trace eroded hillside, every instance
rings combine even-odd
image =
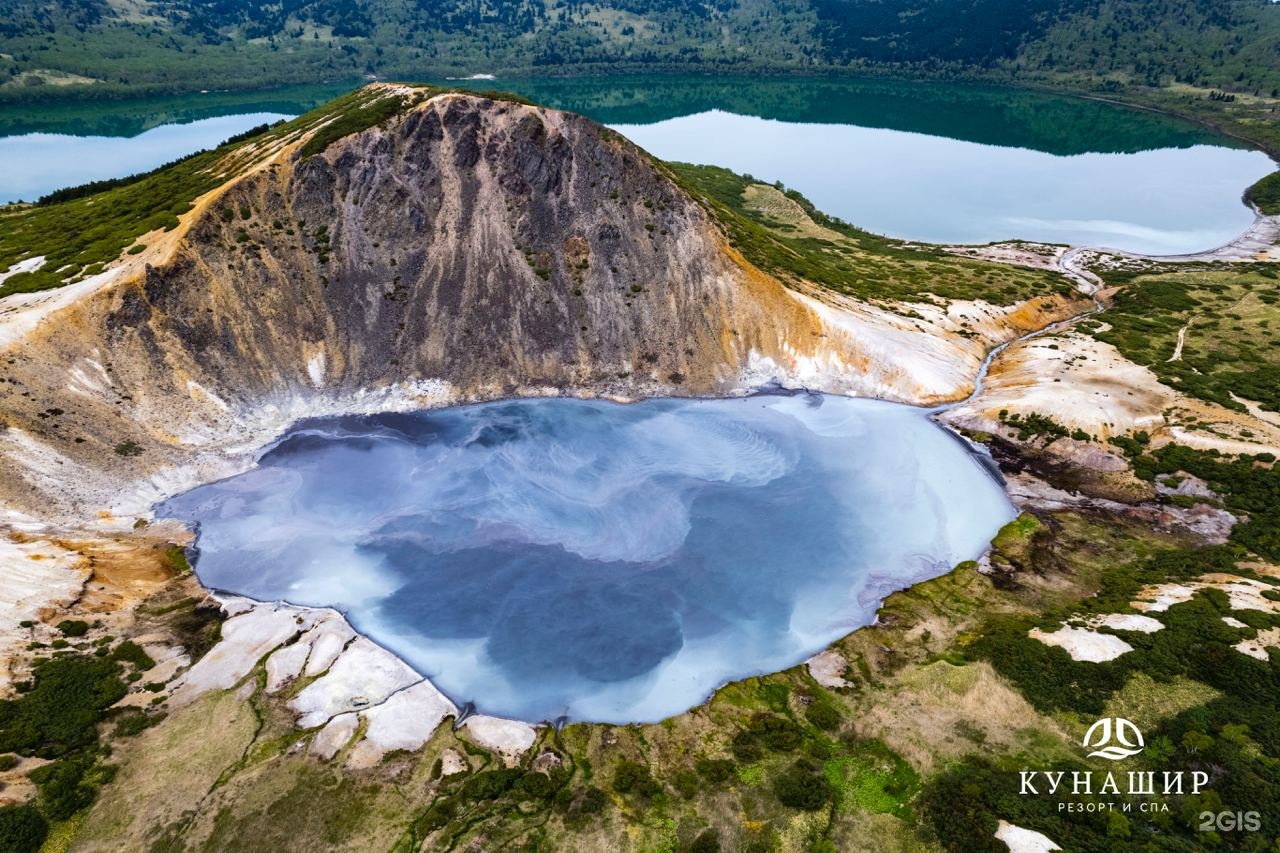
[[[967,394],[983,354],[995,343],[1074,310],[1070,300],[1054,294],[1002,308],[981,302],[932,301],[915,307],[876,306],[763,273],[729,245],[723,227],[656,162],[617,135],[583,118],[501,99],[404,87],[371,86],[342,113],[306,117],[232,152],[213,167],[236,175],[197,199],[178,227],[141,238],[116,264],[57,291],[10,296],[1,328],[7,382],[0,392],[0,452],[9,459],[0,497],[20,512],[74,523],[105,516],[131,523],[162,495],[245,465],[252,451],[297,417],[328,412],[414,407],[516,395],[562,393],[622,396],[734,393],[772,380],[924,404]],[[856,255],[851,262],[874,274],[872,264]]]

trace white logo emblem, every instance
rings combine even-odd
[[[1139,754],[1145,746],[1142,734],[1134,723],[1124,718],[1102,718],[1095,722],[1087,731],[1082,743],[1082,747],[1095,749],[1087,755],[1112,760],[1119,760]]]

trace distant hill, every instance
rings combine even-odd
[[[1009,73],[1076,73],[1156,85],[1178,83],[1267,96],[1280,82],[1280,6],[1263,0],[713,0],[702,4],[671,0],[488,0],[285,0],[272,4],[235,0],[131,0],[6,0],[0,27],[0,78],[7,90],[62,86],[93,79],[106,87],[170,89],[242,87],[336,76],[501,72],[615,67],[752,69],[906,66],[916,70],[977,70]]]
[[[0,0],[0,101],[45,101],[60,96],[108,97],[207,90],[245,90],[285,84],[497,74],[502,76],[698,70],[719,73],[794,71],[978,78],[1099,93],[1189,114],[1280,152],[1280,5],[1264,0],[707,0],[345,0],[283,0],[271,4],[230,0]]]

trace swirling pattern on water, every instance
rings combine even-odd
[[[258,468],[167,501],[159,512],[199,523],[199,576],[208,585],[263,599],[339,607],[365,634],[395,651],[458,702],[472,701],[484,712],[534,721],[559,717],[615,722],[657,720],[692,707],[725,681],[791,666],[872,618],[882,595],[977,555],[1013,511],[999,486],[962,446],[916,409],[875,401],[813,395],[722,400],[653,400],[629,405],[563,399],[510,401],[422,413],[333,418],[298,425],[262,457]]]

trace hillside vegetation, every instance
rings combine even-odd
[[[972,79],[1064,90],[1128,102],[1184,115],[1280,153],[1280,55],[1280,5],[1264,0],[724,0],[695,4],[658,0],[509,0],[481,5],[457,0],[297,0],[282,4],[140,0],[124,4],[100,0],[10,0],[0,21],[0,103],[206,92],[214,80],[219,91],[251,90],[291,84],[379,79],[422,79],[479,74],[545,76],[685,71],[704,73],[822,72]]]
[[[943,68],[1078,73],[1150,85],[1180,84],[1267,97],[1280,83],[1280,9],[1263,0],[758,0],[724,0],[695,4],[658,0],[580,0],[562,5],[536,0],[506,0],[481,6],[457,0],[423,3],[410,0],[309,0],[273,5],[235,1],[213,4],[148,0],[122,5],[100,0],[14,0],[0,25],[0,77],[10,98],[90,80],[112,90],[207,88],[211,73],[227,89],[360,74],[401,75],[407,72],[467,73],[556,68],[611,69],[620,63],[640,67],[794,68],[895,65],[931,71]]]
[[[711,211],[726,229],[734,246],[759,267],[786,280],[804,280],[862,300],[914,300],[931,295],[947,299],[981,299],[994,304],[1006,304],[1051,293],[1069,297],[1072,292],[1068,281],[1058,273],[961,258],[935,246],[913,244],[864,231],[819,211],[798,192],[778,186],[764,185],[720,167],[668,164],[682,185]]]
[[[55,288],[97,274],[125,254],[143,251],[145,235],[173,230],[198,197],[253,166],[277,145],[315,130],[297,152],[303,158],[322,152],[336,140],[387,121],[427,97],[447,90],[421,85],[412,96],[389,94],[376,88],[358,90],[291,121],[244,133],[211,151],[203,151],[141,175],[59,190],[35,203],[0,210],[0,271],[36,255],[46,259],[38,269],[12,275],[0,283],[0,296]],[[737,249],[757,266],[786,280],[802,280],[865,300],[912,300],[931,295],[947,299],[982,299],[994,304],[1008,304],[1043,294],[1071,295],[1067,281],[1056,273],[962,258],[934,247],[911,244],[863,231],[818,211],[801,195],[717,168],[670,163],[671,176],[718,219]],[[243,225],[239,212],[226,209],[235,224]],[[489,97],[518,100],[512,96],[489,93]]]
[[[1127,359],[1150,368],[1163,382],[1187,394],[1244,412],[1248,400],[1272,411],[1280,411],[1280,291],[1280,265],[1258,263],[1240,267],[1207,265],[1144,273],[1133,276],[1111,273],[1109,283],[1123,284],[1112,305],[1100,319],[1084,325],[1101,340],[1116,346]]]

